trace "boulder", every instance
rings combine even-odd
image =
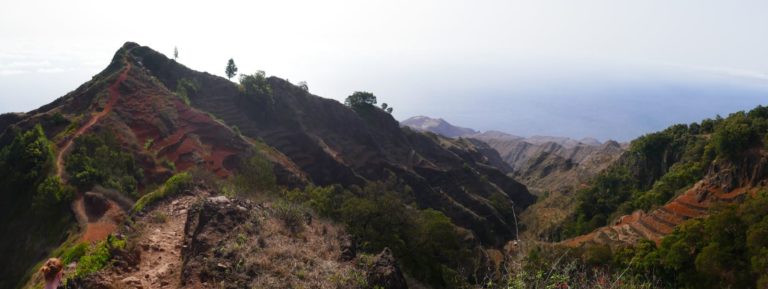
[[[356,243],[351,235],[346,234],[339,237],[341,254],[339,259],[342,261],[348,261],[353,260],[356,256]]]
[[[407,289],[408,287],[404,277],[390,249],[386,247],[381,253],[376,256],[372,265],[367,274],[367,281],[369,285],[374,288],[395,289]]]

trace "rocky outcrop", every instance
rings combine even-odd
[[[390,249],[386,248],[376,256],[368,272],[366,277],[368,285],[373,288],[396,289],[407,289],[408,287],[404,277]]]
[[[250,217],[254,207],[250,202],[233,200],[220,196],[210,198],[190,210],[187,216],[187,221],[184,228],[184,238],[182,250],[182,285],[189,286],[225,283],[225,288],[242,288],[251,287],[247,283],[248,278],[256,274],[255,268],[251,267],[250,270],[232,270],[239,260],[234,250],[223,254],[220,249],[232,243],[232,233],[237,228],[243,229],[239,233],[249,237],[257,235],[256,228],[257,219]]]
[[[340,257],[340,261],[349,261],[354,259],[357,255],[357,244],[354,239],[352,235],[342,235],[339,239],[341,252]]]

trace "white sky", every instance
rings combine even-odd
[[[559,74],[580,73],[579,68],[623,65],[682,69],[766,80],[768,73],[768,1],[651,0],[633,1],[607,0],[455,1],[377,1],[120,1],[0,0],[0,112],[29,110],[49,102],[75,88],[105,67],[113,54],[126,41],[133,41],[171,55],[175,45],[179,47],[179,61],[194,69],[222,75],[228,58],[233,57],[243,74],[259,70],[297,82],[305,79],[313,93],[340,100],[355,90],[372,91],[395,108],[395,117],[402,119],[416,114],[451,113],[426,109],[447,91],[467,93],[459,96],[470,102],[479,87],[488,88],[481,93],[499,92],[499,101],[510,102],[527,99],[526,92],[510,93],[494,86],[523,85],[514,81],[552,70]],[[477,129],[491,129],[492,125],[476,122]],[[451,120],[454,115],[433,115]]]

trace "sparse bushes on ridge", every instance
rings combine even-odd
[[[356,91],[345,99],[345,105],[352,108],[357,109],[367,107],[373,107],[377,103],[377,99],[375,95],[369,92],[361,91]]]
[[[255,73],[250,75],[246,74],[242,74],[240,77],[240,89],[245,95],[252,96],[272,96],[272,90],[267,80],[266,75],[264,71],[258,71]]]

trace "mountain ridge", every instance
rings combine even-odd
[[[499,248],[517,236],[513,213],[531,205],[535,198],[524,186],[503,173],[474,145],[402,128],[391,115],[377,108],[352,109],[336,101],[315,96],[297,86],[276,77],[263,78],[270,93],[252,95],[243,90],[243,86],[217,76],[195,71],[147,47],[129,41],[118,50],[107,68],[73,91],[28,113],[0,115],[0,145],[13,143],[19,133],[39,127],[43,137],[50,138],[54,151],[52,176],[64,186],[73,186],[74,193],[70,208],[81,216],[75,218],[81,226],[65,244],[52,242],[34,251],[36,258],[16,256],[20,250],[9,253],[9,260],[25,259],[13,268],[6,265],[0,273],[5,280],[17,280],[31,262],[48,254],[57,246],[80,241],[98,241],[115,232],[125,218],[135,213],[120,209],[107,193],[94,186],[106,183],[131,200],[153,198],[172,185],[163,182],[180,180],[187,171],[217,179],[230,179],[240,173],[253,158],[265,159],[270,173],[274,172],[275,184],[287,189],[310,188],[314,185],[359,188],[371,183],[393,179],[399,180],[409,196],[401,201],[418,210],[433,210],[447,216],[449,224],[467,236],[462,245],[473,249],[479,263],[473,265],[476,271],[490,261],[478,252]],[[72,164],[92,165],[90,158],[105,157],[97,152],[103,148],[107,152],[126,158],[142,172],[134,178],[91,179]],[[104,166],[123,165],[122,161],[111,164],[108,158],[92,161]],[[24,221],[7,218],[3,222],[21,225]],[[15,237],[3,241],[20,243]],[[101,143],[106,147],[89,147]],[[3,249],[15,248],[3,245]]]

